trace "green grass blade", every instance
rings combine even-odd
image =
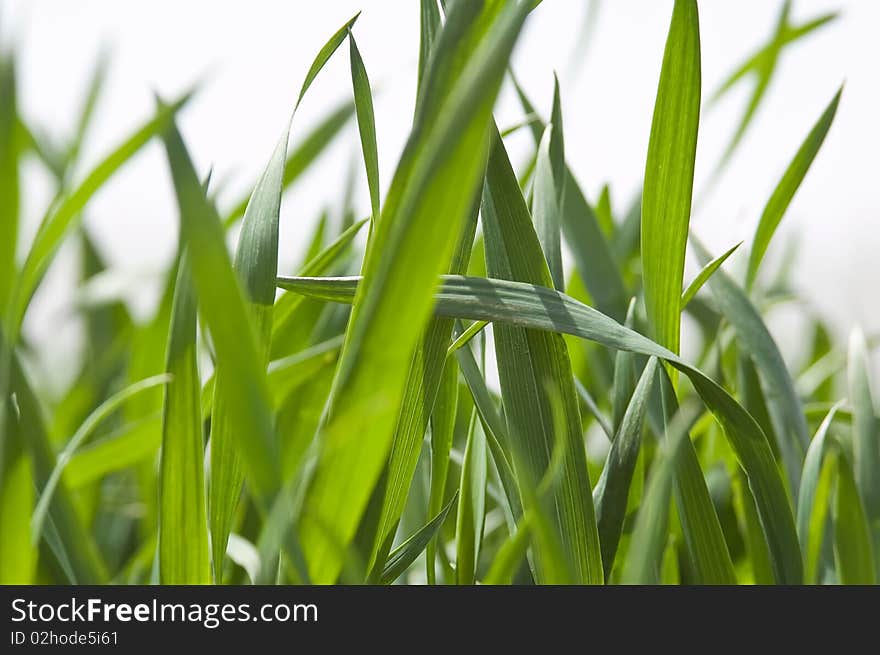
[[[564,407],[566,456],[564,473],[557,492],[547,502],[556,509],[551,524],[579,583],[602,583],[602,565],[584,449],[579,408],[567,347],[562,336],[508,326],[495,325],[496,355],[504,405],[518,477],[534,481],[541,478],[548,466],[554,438],[550,395],[559,397]],[[552,287],[553,282],[514,173],[498,133],[490,155],[483,196],[482,215],[486,244],[487,269],[494,278],[517,279],[528,283]],[[540,554],[536,568],[539,583],[544,579]]]
[[[349,33],[351,76],[359,131],[370,196],[372,215],[374,221],[378,219],[380,208],[380,197],[379,174],[376,130],[371,87],[367,72],[353,35]]]
[[[541,286],[504,280],[444,275],[434,314],[472,320],[484,320],[536,330],[554,331],[595,341],[609,348],[622,349],[663,359],[686,375],[720,424],[749,480],[773,559],[774,574],[779,582],[794,584],[801,581],[802,564],[791,504],[767,438],[754,418],[725,390],[709,377],[667,349],[638,333],[626,328],[600,312],[552,289]],[[339,302],[351,302],[357,289],[358,278],[279,279],[281,287],[302,291]]]
[[[735,252],[743,242],[739,242],[727,251],[706,264],[682,294],[680,306],[683,311],[692,299],[699,291],[713,274],[727,259],[734,252]]]
[[[285,190],[289,189],[319,157],[342,131],[356,111],[353,101],[345,100],[314,127],[298,145],[294,147],[288,156],[285,165],[283,184]],[[248,192],[244,197],[240,198],[224,216],[223,221],[224,226],[228,228],[244,215],[252,192]]]
[[[642,205],[641,233],[644,297],[648,320],[657,342],[677,353],[679,348],[680,304],[692,196],[694,169],[700,109],[700,85],[701,81],[699,21],[696,0],[676,0],[664,54],[648,149]]]
[[[838,478],[832,514],[834,533],[834,554],[840,583],[844,585],[857,584],[872,585],[878,583],[870,530],[867,518],[851,467],[845,457],[842,455],[838,457]]]
[[[222,397],[228,405],[228,414],[236,429],[238,450],[244,462],[250,483],[259,498],[271,498],[280,485],[279,469],[270,398],[256,336],[240,284],[226,249],[224,234],[214,207],[207,201],[189,155],[176,128],[172,125],[166,132],[164,139],[181,216],[181,238],[189,253],[192,277],[202,316],[212,336],[218,362],[228,368],[230,391]]]
[[[830,480],[834,465],[827,465],[834,458],[826,457],[829,451],[827,445],[829,429],[840,406],[839,402],[831,408],[823,420],[813,438],[806,454],[798,497],[797,514],[797,528],[805,563],[805,582],[812,584],[817,582],[819,558],[827,515],[830,486]]]
[[[458,498],[458,492],[456,492],[446,505],[426,524],[391,552],[382,573],[381,580],[382,584],[390,584],[400,576],[417,558],[434,539],[445,521],[451,509]]]
[[[318,461],[305,498],[299,532],[313,582],[334,582],[342,566],[341,553],[331,545],[350,543],[388,452],[409,366],[420,334],[429,317],[437,275],[449,266],[456,241],[467,216],[482,169],[482,157],[473,156],[485,148],[489,118],[505,67],[528,10],[525,5],[508,5],[489,21],[487,32],[461,74],[442,87],[445,59],[456,52],[444,50],[444,38],[456,14],[464,17],[465,28],[473,20],[476,7],[468,3],[454,4],[437,45],[431,73],[425,81],[426,96],[439,102],[424,102],[388,193],[380,221],[373,232],[364,265],[364,283],[355,302],[324,425],[318,433]]]
[[[532,211],[536,231],[549,267],[554,287],[563,291],[565,282],[562,266],[561,241],[561,227],[559,202],[550,151],[551,141],[554,141],[555,126],[551,125],[546,128],[539,146],[534,177]]]
[[[860,330],[856,328],[850,338],[848,364],[848,377],[849,397],[853,407],[853,464],[856,482],[875,544],[876,552],[880,557],[880,423],[877,419],[869,375],[870,361],[865,337]]]
[[[422,81],[428,69],[431,53],[439,32],[442,26],[440,13],[437,0],[420,0],[420,43],[418,69],[418,86],[421,87]]]
[[[263,372],[269,360],[275,293],[273,281],[277,274],[279,222],[283,175],[289,132],[289,124],[255,188],[245,213],[233,267],[242,285],[252,323],[256,331],[258,358],[254,364]],[[220,358],[216,366],[214,396],[211,419],[209,507],[209,518],[215,581],[220,581],[228,536],[232,528],[232,518],[241,494],[244,474],[236,433],[243,429],[232,412],[235,401],[231,397],[240,394],[239,381],[229,379],[239,373]]]
[[[161,445],[161,415],[157,413],[152,416],[127,423],[100,440],[86,445],[74,454],[67,466],[64,478],[71,489],[76,490],[98,481],[108,474],[123,470],[142,462],[155,455]]]
[[[83,143],[93,122],[97,104],[106,83],[110,59],[109,53],[105,50],[100,52],[87,87],[87,91],[80,110],[73,138],[67,149],[66,157],[68,173],[78,160]]]
[[[619,428],[625,413],[631,401],[632,395],[636,386],[636,381],[633,354],[620,349],[615,354],[612,388],[611,395],[613,436]],[[634,297],[629,304],[624,325],[630,329],[634,326],[636,306],[636,300]]]
[[[155,136],[161,134],[190,97],[192,93],[187,93],[171,105],[160,107],[152,118],[137,130],[93,169],[84,180],[53,207],[43,220],[23,265],[13,297],[10,339],[14,339],[32,297],[67,233],[77,222],[83,209],[91,198],[111,177]]]
[[[459,368],[455,358],[447,357],[431,417],[431,438],[430,487],[428,505],[428,515],[433,516],[438,514],[443,505],[447,483],[450,453],[455,434],[456,416],[458,412],[459,380]],[[436,540],[431,539],[426,547],[427,584],[436,584]]]
[[[0,585],[32,584],[37,562],[37,551],[32,545],[30,539],[30,525],[34,502],[34,484],[30,460],[19,428],[17,415],[12,407],[8,407],[5,414],[6,428],[0,450]]]
[[[707,281],[721,312],[734,328],[741,346],[751,357],[759,371],[763,389],[778,445],[793,494],[797,493],[805,450],[809,443],[809,435],[800,400],[797,395],[793,381],[777,346],[759,313],[743,290],[723,270],[719,270]],[[691,238],[699,259],[705,264],[712,258],[696,238]]]
[[[602,558],[606,579],[609,577],[621,535],[629,491],[641,443],[642,427],[648,400],[656,373],[656,359],[651,357],[636,386],[606,458],[605,465],[593,491],[599,537],[602,550]]]
[[[205,498],[204,459],[196,337],[197,307],[188,266],[183,258],[176,283],[168,345],[166,370],[171,379],[165,390],[160,468],[159,515],[159,571],[161,584],[208,584],[212,581]]]
[[[456,521],[456,583],[460,585],[471,585],[475,583],[485,519],[487,472],[487,455],[486,438],[480,426],[475,410],[471,416],[459,487],[460,491]]]
[[[838,107],[843,88],[841,87],[804,140],[764,207],[753,241],[747,269],[746,288],[750,290],[755,281],[759,267],[771,240],[787,209],[823,143],[832,124]]]
[[[17,128],[18,120],[16,93],[16,80],[13,58],[0,58],[0,315],[5,315],[6,305],[13,287],[16,270],[16,252],[19,217],[19,161],[20,147]]]

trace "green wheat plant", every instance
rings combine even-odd
[[[785,270],[774,278],[762,265],[774,236],[832,127],[843,90],[815,92],[825,111],[803,120],[803,142],[793,152],[772,152],[779,175],[750,240],[711,252],[691,226],[699,119],[735,86],[752,84],[750,96],[706,187],[720,177],[760,108],[782,54],[836,17],[831,14],[793,25],[787,0],[766,44],[735,67],[713,95],[703,89],[698,1],[673,0],[646,154],[631,165],[644,172],[642,189],[625,214],[614,215],[608,191],[589,199],[565,158],[582,146],[565,138],[565,86],[548,79],[552,111],[544,117],[516,79],[511,55],[538,2],[530,0],[420,0],[418,82],[412,125],[392,176],[382,180],[369,64],[359,51],[357,14],[331,35],[308,67],[294,108],[249,195],[220,206],[211,175],[196,169],[177,121],[198,87],[177,98],[158,98],[153,114],[82,177],[79,155],[105,84],[106,59],[97,64],[72,136],[58,143],[19,110],[15,52],[0,47],[0,583],[121,584],[874,584],[880,581],[880,423],[870,378],[871,353],[878,340],[857,330],[841,344],[823,318],[804,311],[811,338],[804,364],[787,365],[764,319],[780,303],[803,309]],[[136,320],[119,297],[88,298],[92,279],[109,271],[83,218],[91,199],[150,141],[163,146],[180,226],[177,251],[163,277],[161,298],[147,320]],[[35,352],[22,326],[35,293],[65,242],[76,243],[82,261],[75,310],[84,323],[84,363],[62,394],[48,392],[34,373]],[[352,122],[369,209],[358,215],[350,198],[340,216],[322,216],[301,246],[306,254],[296,268],[278,270],[281,204],[296,203],[296,183]],[[352,88],[308,131],[301,129],[296,112],[329,59],[348,57]],[[55,182],[55,193],[30,244],[20,242],[24,159],[35,158]],[[506,84],[521,103],[521,121],[498,126],[492,112]],[[514,162],[506,142],[514,132],[531,139],[531,157]],[[698,275],[685,279],[687,257],[700,265]],[[584,38],[602,15],[591,10]],[[683,316],[697,327],[682,334]],[[239,228],[232,250],[227,232]]]

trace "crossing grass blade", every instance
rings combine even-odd
[[[706,264],[682,294],[681,299],[681,309],[684,310],[692,299],[700,290],[717,269],[738,249],[742,242],[739,242],[727,251]]]
[[[355,41],[353,34],[349,31],[350,63],[352,83],[363,157],[366,171],[373,221],[378,219],[380,207],[380,196],[377,139],[371,87],[365,66]]]
[[[650,339],[621,325],[600,312],[561,293],[543,286],[506,280],[444,275],[435,307],[435,314],[471,320],[484,320],[536,330],[554,331],[595,341],[609,348],[622,349],[662,359],[688,377],[697,392],[720,424],[740,464],[748,477],[771,553],[776,581],[792,584],[799,583],[802,577],[802,563],[791,504],[767,438],[754,418],[721,386],[700,370]],[[352,302],[360,279],[354,278],[279,279],[279,284],[284,288],[308,293],[335,302]]]
[[[771,240],[788,207],[820,149],[834,120],[843,89],[841,87],[813,127],[800,147],[765,205],[754,236],[748,264],[746,279],[746,288],[750,290],[755,281],[759,267]]]
[[[212,579],[205,497],[204,459],[199,375],[196,339],[197,306],[190,278],[189,267],[184,256],[180,267],[175,291],[165,369],[172,379],[165,389],[160,467],[159,534],[159,575],[162,584],[209,584]]]
[[[324,423],[317,437],[317,461],[304,501],[299,532],[313,582],[334,582],[342,566],[341,552],[333,544],[349,544],[388,452],[410,362],[420,334],[429,317],[437,275],[448,268],[456,241],[466,218],[482,169],[482,158],[473,155],[484,151],[489,118],[505,67],[528,10],[528,5],[487,6],[487,13],[476,23],[480,7],[473,3],[455,3],[438,40],[414,127],[388,193],[381,217],[371,237],[364,264],[364,283],[355,302]],[[464,30],[479,43],[460,76],[447,78],[449,64],[459,50],[454,30]],[[471,33],[472,24],[485,31]]]
[[[677,353],[679,349],[680,301],[692,197],[694,169],[700,110],[700,90],[701,78],[699,20],[696,0],[676,0],[667,39],[654,111],[645,171],[641,223],[641,248],[645,307],[652,333],[657,342]]]

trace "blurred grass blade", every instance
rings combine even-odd
[[[558,489],[546,502],[556,510],[551,522],[554,538],[559,541],[577,582],[598,584],[603,581],[602,565],[583,440],[579,407],[567,348],[561,335],[498,324],[494,327],[496,353],[504,407],[509,429],[510,446],[519,479],[534,482],[542,477],[548,466],[554,438],[550,395],[557,396],[563,405],[566,449],[565,468]],[[525,282],[552,288],[553,282],[514,173],[500,137],[496,132],[488,164],[481,211],[485,236],[487,269],[491,277]],[[546,580],[543,561],[548,554],[539,552],[535,555],[537,582]]]
[[[5,414],[6,428],[0,447],[0,585],[21,584],[32,584],[39,553],[30,542],[30,525],[34,502],[34,484],[30,458],[25,448],[17,414],[13,407],[8,406]]]
[[[283,172],[290,128],[288,124],[255,188],[245,213],[233,266],[243,289],[250,318],[255,329],[258,358],[254,363],[263,376],[269,360],[275,298],[274,278],[277,274],[279,227]],[[247,435],[231,410],[236,401],[230,397],[241,394],[240,381],[229,379],[241,373],[219,357],[216,366],[214,396],[211,418],[209,508],[209,520],[215,581],[220,582],[228,535],[232,528],[232,520],[242,489],[244,474],[236,434]]]
[[[67,149],[66,157],[67,163],[67,171],[70,172],[79,159],[80,152],[86,136],[92,124],[97,104],[106,83],[110,59],[110,53],[106,50],[102,50],[99,54],[92,73],[76,125],[73,138]]]
[[[852,471],[846,456],[840,455],[837,461],[838,478],[832,514],[834,530],[834,553],[840,583],[844,585],[856,584],[869,585],[878,584],[869,524]]]
[[[612,568],[623,525],[630,485],[641,443],[642,427],[648,399],[656,373],[656,359],[652,357],[645,368],[636,386],[606,458],[606,463],[593,491],[593,496],[596,509],[596,518],[606,580],[608,579]]]
[[[352,17],[352,18],[336,31],[324,45],[316,56],[305,78],[301,87],[294,111],[298,108],[310,86],[321,70],[330,58],[349,34],[352,27],[359,17],[360,11]]]
[[[484,151],[490,114],[505,67],[529,7],[521,3],[495,8],[476,23],[479,7],[471,3],[455,3],[438,40],[430,72],[425,81],[423,104],[386,198],[382,216],[372,234],[364,265],[364,282],[355,301],[324,424],[317,437],[318,460],[304,502],[299,532],[313,582],[335,582],[342,565],[341,553],[333,544],[348,545],[355,531],[388,452],[411,360],[420,334],[429,317],[432,303],[431,293],[439,273],[447,269],[479,181],[483,158],[474,154]],[[449,61],[458,53],[455,30],[467,30],[472,25],[479,27],[479,43],[460,75],[447,79]]]
[[[701,78],[699,20],[696,0],[676,0],[666,44],[655,106],[647,157],[642,205],[641,233],[644,297],[649,324],[656,341],[677,353],[679,349],[680,301],[692,197],[693,181],[700,108],[700,90]]]
[[[689,303],[704,285],[712,275],[726,260],[732,253],[738,249],[742,242],[739,242],[727,251],[714,259],[705,265],[683,293],[681,297],[681,309],[684,310]]]
[[[171,379],[165,390],[160,468],[159,511],[159,570],[161,584],[208,584],[212,581],[205,498],[204,459],[196,337],[197,306],[190,279],[189,266],[183,256],[176,284],[168,345],[166,370]]]
[[[797,512],[797,528],[805,563],[805,583],[815,584],[817,580],[819,557],[823,539],[830,497],[830,481],[833,465],[828,465],[834,458],[825,456],[830,452],[827,446],[829,429],[840,406],[839,402],[833,406],[823,420],[811,442],[805,458],[798,499]]]
[[[486,503],[487,461],[486,438],[478,421],[475,410],[471,416],[461,473],[456,521],[456,583],[460,585],[471,585],[475,583],[484,526]]]
[[[21,148],[19,141],[15,67],[13,58],[3,56],[0,60],[0,316],[5,316],[6,305],[14,284],[16,269],[16,252],[19,217],[19,156]]]
[[[102,403],[90,414],[65,445],[63,450],[58,454],[55,464],[43,487],[39,500],[34,510],[31,525],[31,543],[36,545],[42,535],[43,525],[48,514],[53,495],[60,482],[62,474],[73,455],[77,450],[93,433],[97,427],[131,397],[149,388],[167,383],[170,378],[166,375],[160,375],[140,381],[113,395]]]
[[[809,435],[800,400],[795,390],[793,381],[777,346],[759,313],[742,289],[723,271],[723,270],[719,270],[707,281],[720,311],[733,327],[742,348],[753,360],[760,374],[763,390],[790,487],[794,496],[798,490],[804,454],[809,442]],[[712,258],[699,241],[692,235],[692,243],[701,262],[705,264]]]
[[[425,525],[391,552],[383,570],[381,578],[382,584],[390,584],[400,576],[418,557],[435,537],[441,528],[458,497],[457,491],[446,505]]]
[[[48,508],[47,526],[57,538],[56,545],[60,548],[54,552],[62,565],[66,565],[71,577],[70,582],[80,584],[105,584],[108,580],[108,573],[95,542],[83,523],[70,492],[63,479],[59,481]],[[19,429],[33,468],[33,477],[37,490],[43,489],[52,474],[56,460],[43,418],[41,406],[14,353],[11,360],[11,389],[15,394],[19,412]]]
[[[19,276],[13,299],[9,339],[14,342],[19,327],[32,297],[68,231],[75,225],[83,209],[95,193],[133,156],[155,136],[162,133],[176,114],[190,98],[191,93],[187,93],[174,103],[159,107],[154,116],[98,164],[85,178],[82,183],[67,194],[45,216],[31,246]]]
[[[380,197],[379,174],[376,130],[371,87],[368,75],[353,35],[349,32],[351,76],[359,131],[370,196],[372,215],[374,221],[378,219],[380,207]]]
[[[270,397],[256,337],[256,328],[252,325],[242,290],[226,249],[223,231],[214,207],[207,201],[191,160],[177,129],[172,125],[166,132],[164,139],[181,217],[181,238],[189,253],[192,277],[202,315],[211,333],[218,362],[229,370],[229,393],[222,396],[236,436],[237,448],[244,462],[249,481],[258,498],[270,499],[280,486],[279,465],[275,440]]]
[[[439,32],[442,26],[440,13],[437,0],[420,0],[420,43],[418,67],[418,79],[417,84],[420,88],[428,68],[431,54]]]
[[[755,281],[759,267],[771,240],[788,207],[822,145],[834,119],[843,89],[841,87],[804,140],[766,204],[763,211],[753,240],[746,277],[746,288],[750,290]]]
[[[850,336],[848,364],[849,384],[849,395],[853,408],[853,463],[855,478],[875,546],[875,552],[880,558],[880,423],[877,419],[869,376],[870,361],[865,337],[857,327]]]
[[[285,190],[294,184],[328,147],[348,123],[355,111],[354,101],[346,100],[325,116],[289,154],[285,163],[283,186]],[[228,213],[224,215],[223,221],[224,227],[229,227],[244,215],[251,194],[250,192],[232,206]]]
[[[594,309],[550,288],[505,280],[457,276],[444,276],[435,307],[435,314],[471,320],[484,320],[536,330],[554,331],[595,341],[609,348],[622,349],[663,359],[688,377],[697,392],[718,421],[748,478],[772,555],[776,581],[792,584],[801,582],[802,564],[791,504],[767,438],[754,418],[723,388],[701,371],[650,339],[625,327]],[[304,292],[337,302],[351,302],[357,290],[359,278],[321,278],[301,279],[281,278],[278,283],[284,288]]]

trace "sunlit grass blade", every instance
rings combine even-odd
[[[356,111],[353,101],[346,100],[341,103],[314,127],[299,144],[294,146],[286,160],[282,187],[286,190],[293,186],[342,131]],[[229,227],[244,215],[251,194],[250,190],[244,197],[240,198],[224,216],[223,223],[225,227]]]
[[[487,473],[487,456],[486,439],[474,410],[471,416],[459,487],[458,508],[456,518],[456,582],[460,585],[474,585],[482,540],[485,518]]]
[[[557,128],[552,124],[546,128],[539,145],[536,166],[534,175],[532,213],[536,229],[545,258],[546,257],[554,287],[563,291],[565,282],[562,267],[561,240],[561,227],[559,201],[550,154],[550,146]]]
[[[354,306],[325,421],[317,437],[318,460],[306,495],[300,520],[300,536],[313,582],[324,583],[336,580],[343,561],[333,544],[349,544],[387,455],[412,356],[419,336],[429,317],[437,275],[448,268],[458,236],[467,217],[482,170],[482,158],[473,155],[484,151],[490,114],[506,64],[529,7],[522,4],[495,7],[480,24],[479,43],[460,75],[447,79],[449,60],[458,51],[454,30],[466,30],[475,22],[479,8],[471,3],[455,3],[438,40],[416,123],[388,192],[381,217],[371,237],[364,265],[364,282]]]
[[[841,87],[811,130],[797,152],[765,205],[753,239],[746,276],[746,288],[750,289],[753,285],[760,265],[772,238],[787,209],[823,143],[834,119],[843,89]]]
[[[165,390],[160,470],[159,511],[159,570],[161,584],[207,584],[211,582],[211,568],[205,498],[204,458],[196,336],[197,308],[188,265],[183,257],[176,284],[168,346],[166,370],[171,379]]]
[[[834,532],[834,554],[840,583],[846,585],[855,584],[872,585],[878,583],[870,530],[867,518],[851,467],[845,455],[839,455],[837,461],[837,483],[832,513]]]
[[[650,339],[621,325],[595,309],[547,287],[504,280],[457,276],[444,276],[435,307],[437,315],[473,320],[484,320],[537,330],[555,331],[595,341],[609,348],[623,349],[663,359],[688,377],[697,392],[718,421],[749,480],[773,559],[774,573],[778,581],[792,584],[801,581],[802,565],[791,503],[767,438],[756,421],[726,390],[700,370]],[[280,286],[337,302],[351,302],[357,290],[359,278],[279,279]]]
[[[577,582],[597,584],[603,581],[602,565],[584,449],[579,408],[567,347],[561,336],[504,325],[495,324],[495,345],[505,413],[509,428],[510,446],[519,479],[538,481],[547,469],[554,440],[551,405],[551,395],[558,397],[564,409],[565,468],[558,489],[546,502],[556,510],[551,522],[555,537],[559,541]],[[492,277],[552,287],[553,281],[516,178],[500,137],[496,134],[488,165],[481,212],[485,237],[487,270]],[[542,553],[535,553],[537,582],[546,581]]]
[[[0,584],[32,584],[37,562],[37,550],[32,546],[30,538],[30,525],[34,502],[34,484],[30,460],[19,429],[17,412],[10,405],[5,412],[6,429],[0,447]]]
[[[365,66],[353,35],[349,31],[350,63],[352,83],[363,157],[366,171],[373,221],[378,219],[380,207],[380,195],[378,157],[376,130],[371,87]]]
[[[731,255],[738,249],[742,242],[739,242],[724,253],[720,255],[705,265],[681,295],[681,309],[684,310],[690,302],[712,275],[727,259]]]
[[[185,105],[192,93],[187,93],[172,104],[159,106],[155,115],[105,158],[85,177],[83,181],[60,200],[43,219],[23,265],[12,299],[9,339],[13,341],[32,297],[54,257],[64,238],[76,223],[83,209],[92,197],[111,177],[155,136],[162,133],[177,112]]]
[[[848,377],[849,397],[853,407],[853,465],[856,484],[861,497],[877,556],[880,557],[880,423],[875,416],[877,412],[873,398],[869,373],[870,361],[868,354],[866,340],[861,330],[857,329],[850,336],[848,364]]]
[[[390,584],[400,576],[417,558],[435,537],[445,521],[451,509],[459,497],[457,491],[441,510],[426,524],[391,552],[382,572],[381,580],[382,584]]]
[[[680,304],[692,195],[700,105],[701,78],[699,21],[696,0],[676,0],[667,39],[654,111],[645,172],[641,224],[641,249],[643,268],[644,299],[650,329],[657,342],[677,353],[679,349]]]
[[[0,57],[0,316],[4,316],[8,299],[14,283],[16,268],[16,252],[19,217],[19,157],[21,149],[19,141],[15,67],[13,57]]]
[[[651,358],[643,371],[624,414],[606,459],[605,465],[593,491],[597,524],[602,552],[603,566],[607,580],[612,568],[623,525],[630,485],[641,443],[642,426],[646,410],[647,400],[654,382],[656,371],[656,359]]]
[[[34,510],[31,525],[31,540],[33,544],[37,543],[42,535],[43,525],[49,512],[54,493],[60,482],[63,473],[69,461],[77,450],[94,432],[101,423],[131,397],[149,388],[167,383],[170,378],[166,375],[159,375],[136,383],[111,396],[95,409],[65,444],[63,450],[58,454],[55,464],[42,489],[39,500]]]
[[[798,489],[804,454],[809,443],[809,435],[800,400],[797,395],[793,382],[778,347],[757,310],[743,290],[722,270],[717,270],[708,281],[709,287],[721,312],[734,328],[740,345],[751,358],[759,371],[763,390],[793,497]],[[692,237],[692,243],[701,262],[705,264],[712,258],[696,238]]]

